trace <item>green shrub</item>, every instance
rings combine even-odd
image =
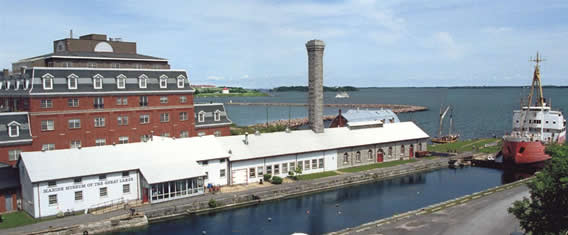
[[[263,177],[264,177],[264,181],[270,181],[270,180],[272,177],[272,175],[270,174],[264,174]]]
[[[212,198],[211,198],[208,203],[208,204],[210,208],[214,208],[218,206],[218,203]]]
[[[272,180],[271,183],[276,184],[280,184],[284,181],[283,180],[281,177],[275,176],[271,178],[273,179]]]

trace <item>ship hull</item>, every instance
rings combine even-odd
[[[545,153],[546,146],[539,141],[512,141],[504,140],[502,150],[503,162],[507,164],[522,165],[530,165],[542,163],[547,160],[552,159],[549,155]]]

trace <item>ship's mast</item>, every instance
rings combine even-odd
[[[536,58],[529,61],[534,62],[535,62],[535,68],[533,76],[533,79],[530,92],[528,99],[528,103],[527,107],[530,107],[532,104],[532,99],[536,94],[536,106],[540,106],[540,107],[544,106],[544,100],[540,76],[540,62],[544,61],[540,56],[538,52],[537,53]]]
[[[451,106],[446,107],[445,111],[443,107],[442,105],[440,108],[440,119],[438,137],[442,137],[443,122],[444,118],[446,115],[450,107]],[[443,112],[442,110],[443,110],[444,110]]]

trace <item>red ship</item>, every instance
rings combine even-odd
[[[524,165],[531,165],[541,163],[551,158],[545,151],[546,145],[555,143],[562,144],[566,138],[566,122],[561,111],[551,110],[550,104],[547,104],[543,96],[540,75],[540,70],[539,63],[543,61],[537,52],[537,58],[532,61],[536,63],[530,92],[527,104],[522,104],[521,110],[515,110],[513,114],[513,130],[510,134],[503,137],[503,144],[502,148],[503,162],[507,164]],[[532,98],[536,99],[534,105]]]

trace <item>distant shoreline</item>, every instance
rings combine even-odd
[[[439,88],[458,89],[465,88],[472,89],[495,88],[530,88],[530,85],[526,85],[524,86],[415,86],[393,87],[355,87],[353,88],[360,89],[388,89],[409,88]],[[544,85],[541,87],[546,88],[568,88],[568,85]],[[273,90],[276,88],[256,88],[254,89],[260,90],[264,90],[268,92],[282,92],[284,91],[277,91]],[[293,91],[302,92],[306,92],[308,91],[288,90],[284,92],[295,92]],[[330,92],[335,92],[333,91],[329,91]],[[324,92],[328,92],[328,91],[324,91]]]

